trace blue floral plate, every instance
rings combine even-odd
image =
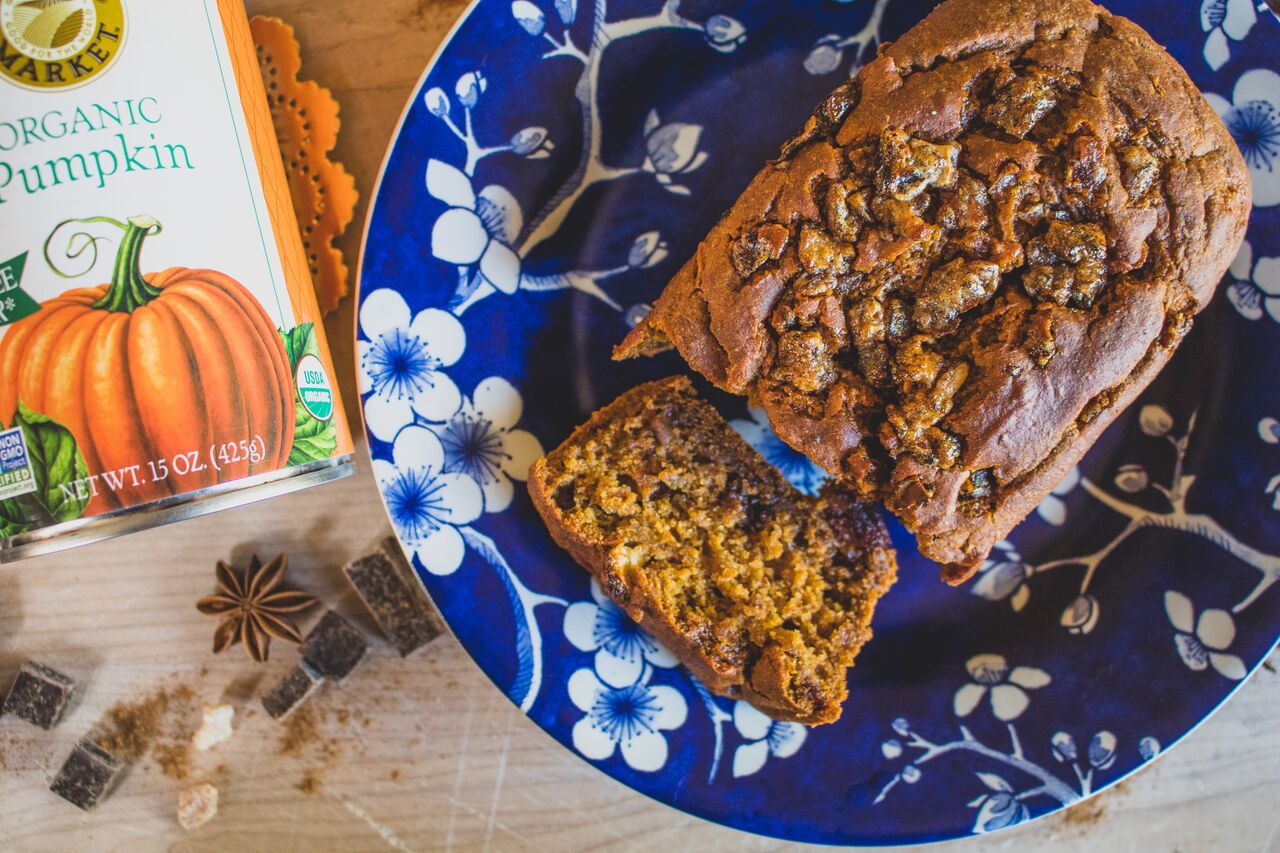
[[[803,841],[860,844],[924,842],[1000,829],[1075,803],[1150,762],[1209,715],[1268,653],[1280,632],[1280,326],[1280,82],[1276,17],[1252,0],[1207,0],[1201,5],[1112,0],[1112,10],[1137,20],[1187,68],[1229,126],[1249,162],[1256,206],[1245,244],[1221,289],[1170,366],[964,589],[949,589],[896,526],[903,578],[875,617],[876,636],[852,672],[850,697],[839,724],[812,730],[771,721],[747,705],[710,696],[660,647],[625,619],[547,535],[523,489],[528,465],[597,408],[640,381],[685,369],[675,355],[615,365],[608,354],[747,181],[838,81],[928,11],[929,0],[742,2],[722,0],[506,0],[477,0],[422,77],[387,157],[367,228],[360,280],[358,367],[376,477],[398,536],[458,638],[510,700],[567,747],[634,789],[685,811],[743,830]],[[814,489],[821,477],[736,398],[711,396],[742,433],[801,488]]]

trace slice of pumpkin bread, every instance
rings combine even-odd
[[[635,387],[595,414],[555,450],[534,464],[528,481],[533,502],[557,542],[598,579],[609,597],[674,653],[714,694],[745,699],[774,718],[814,725],[836,721],[847,694],[846,671],[871,635],[870,623],[876,603],[896,579],[896,560],[880,515],[841,486],[830,485],[817,497],[799,492],[736,433],[711,405],[697,397],[687,377],[674,377]]]

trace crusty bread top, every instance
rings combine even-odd
[[[1085,0],[948,0],[831,95],[799,134],[759,173],[668,286],[647,319],[619,346],[616,358],[647,354],[673,344],[693,367],[721,388],[760,400],[779,436],[870,498],[881,498],[917,535],[923,553],[943,564],[951,582],[970,576],[992,546],[1034,507],[1159,370],[1209,299],[1244,235],[1251,198],[1247,170],[1229,133],[1179,65],[1139,27]]]

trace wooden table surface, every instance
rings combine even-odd
[[[357,476],[295,495],[0,569],[0,680],[6,683],[22,659],[39,659],[80,679],[83,699],[52,733],[0,717],[0,848],[11,850],[305,850],[546,849],[772,849],[783,846],[694,819],[633,793],[558,745],[514,709],[451,638],[442,638],[405,661],[377,642],[369,660],[345,683],[314,696],[315,731],[293,726],[295,744],[281,741],[287,730],[256,709],[259,692],[297,661],[296,649],[278,642],[267,665],[254,665],[236,648],[215,658],[209,650],[215,620],[196,614],[192,604],[212,588],[215,559],[288,552],[293,580],[377,634],[343,580],[339,567],[389,530],[362,450]],[[956,843],[948,850],[1280,850],[1280,680],[1273,659],[1225,708],[1151,769],[1072,810],[991,838]],[[251,12],[277,15],[294,24],[303,47],[303,75],[332,88],[342,105],[344,127],[337,155],[353,172],[366,199],[395,121],[419,72],[465,4],[457,0],[249,0]],[[165,774],[153,756],[133,766],[113,797],[86,816],[47,791],[49,782],[73,743],[119,701],[134,701],[180,686],[193,692],[190,702],[173,702],[160,723],[159,747],[175,746],[188,735],[200,704],[229,701],[239,709],[235,737],[212,751],[194,756],[185,782]],[[221,788],[221,812],[205,827],[186,834],[174,821],[179,789],[207,779]],[[327,323],[349,403],[352,399],[352,305],[349,299]],[[354,225],[342,244],[354,262],[360,230]]]

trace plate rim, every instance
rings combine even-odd
[[[960,841],[977,837],[975,833],[927,836],[917,833],[850,839],[797,838],[793,835],[733,825],[696,807],[678,804],[634,787],[579,752],[535,719],[508,694],[456,633],[448,619],[437,605],[419,570],[413,566],[413,556],[405,548],[396,529],[382,489],[375,484],[380,504],[398,546],[413,569],[414,579],[440,615],[445,628],[492,687],[509,703],[514,706],[537,733],[548,738],[583,764],[634,794],[729,831],[784,841],[828,847],[853,845],[872,848],[934,844]],[[415,79],[384,148],[362,225],[352,293],[353,307],[351,329],[354,376],[356,387],[355,399],[365,437],[364,453],[371,464],[374,459],[364,412],[364,398],[359,379],[360,312],[364,290],[365,261],[370,235],[390,162],[398,147],[406,121],[414,110],[423,87],[462,29],[482,6],[495,0],[468,0]],[[1090,800],[1153,766],[1198,731],[1249,683],[1270,657],[1280,649],[1280,625],[1276,625],[1276,637],[1244,676],[1190,726],[1166,744],[1161,745],[1159,752],[1096,788],[1069,805],[1059,804],[1041,813],[1012,825],[981,834],[985,836],[1002,835],[1034,825]]]

